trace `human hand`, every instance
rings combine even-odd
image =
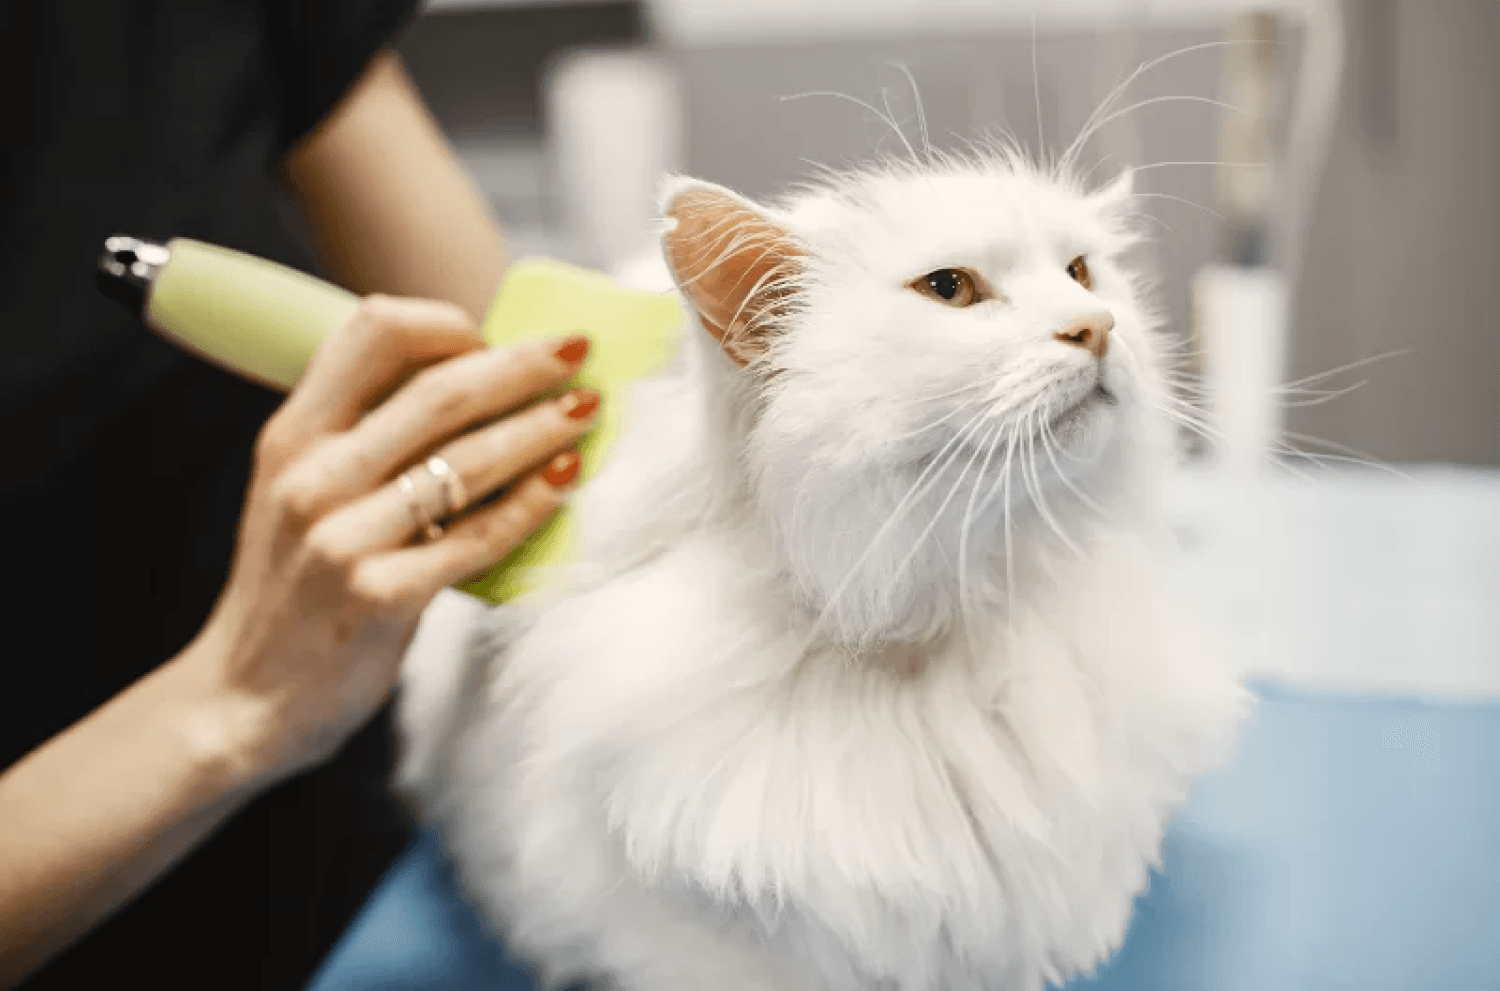
[[[385,702],[397,681],[401,658],[423,610],[439,590],[496,563],[557,511],[580,466],[574,445],[592,425],[600,397],[583,388],[514,412],[572,377],[588,350],[582,337],[488,350],[463,311],[443,303],[370,296],[347,325],[326,340],[303,379],[261,433],[231,578],[202,634],[175,663],[187,665],[212,700],[213,732],[256,784],[287,775],[325,760]],[[425,465],[435,455],[459,478],[469,506],[510,484],[502,499],[459,515],[437,539],[423,539],[425,520],[446,516],[456,492]]]

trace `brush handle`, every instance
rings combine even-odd
[[[164,245],[165,256],[154,272],[145,296],[141,315],[153,329],[208,361],[281,392],[295,387],[323,339],[348,320],[358,306],[358,298],[345,290],[291,268],[247,254],[185,238],[174,238]]]
[[[164,243],[123,236],[108,239],[98,272],[100,289],[140,315],[157,332],[215,364],[285,392],[296,384],[321,342],[356,311],[359,299],[346,291],[292,269],[239,252],[180,237]],[[581,481],[594,478],[623,426],[630,383],[661,373],[676,352],[684,316],[674,294],[626,290],[603,274],[544,259],[522,259],[511,266],[481,328],[488,346],[588,332],[592,343],[588,362],[572,383],[591,385],[606,397],[598,425],[578,446],[583,459]],[[494,569],[457,587],[492,603],[504,602],[534,587],[551,567],[571,559],[575,545],[569,512],[565,507]]]

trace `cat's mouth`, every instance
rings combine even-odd
[[[1115,407],[1119,402],[1114,393],[1107,387],[1101,378],[1094,384],[1093,388],[1074,403],[1060,412],[1049,425],[1054,428],[1068,424],[1097,407]]]
[[[1094,415],[1119,406],[1119,398],[1100,378],[1082,395],[1045,420],[1031,421],[1029,438],[1013,437],[1013,442],[1019,444],[1030,442],[1069,449],[1092,432],[1092,428],[1096,425]],[[990,446],[970,438],[959,442],[960,449],[984,455]],[[929,464],[935,459],[946,462],[955,457],[946,446],[940,453],[923,455],[922,461]],[[989,458],[999,462],[990,450]],[[994,441],[999,442],[1002,437],[993,437]],[[962,457],[958,457],[958,462],[963,463]]]
[[[1110,411],[1119,405],[1118,398],[1100,378],[1084,394],[1059,412],[1044,426],[1037,429],[1040,441],[1067,450],[1091,446]]]

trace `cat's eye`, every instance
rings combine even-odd
[[[944,268],[928,273],[912,283],[911,287],[923,295],[955,308],[969,307],[982,300],[979,282],[973,274],[960,269]]]
[[[1079,255],[1067,265],[1067,274],[1086,289],[1093,290],[1093,278],[1085,257]]]

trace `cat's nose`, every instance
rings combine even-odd
[[[1063,343],[1085,349],[1098,359],[1103,359],[1107,352],[1109,335],[1114,326],[1114,319],[1111,313],[1101,312],[1076,321],[1063,330],[1054,334],[1054,338]]]

